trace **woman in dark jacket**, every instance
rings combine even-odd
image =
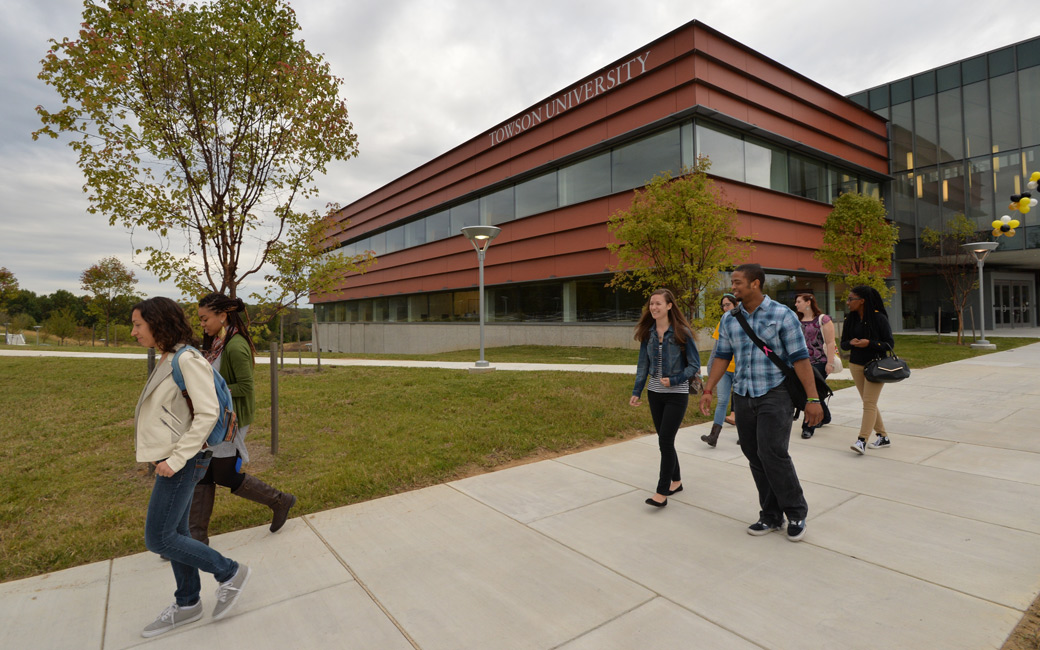
[[[231,299],[219,293],[211,293],[200,300],[198,310],[200,321],[204,331],[203,350],[207,360],[215,367],[226,382],[231,392],[239,429],[236,439],[231,442],[224,442],[212,448],[212,460],[209,470],[195,489],[189,520],[191,534],[194,539],[209,544],[208,530],[217,485],[228,487],[234,495],[262,504],[272,509],[274,516],[269,530],[274,533],[283,526],[296,500],[294,495],[282,492],[251,475],[241,472],[241,465],[249,460],[245,439],[254,417],[255,405],[253,368],[255,349],[246,324],[240,315],[245,313],[245,305],[241,299]]]
[[[868,445],[872,449],[888,448],[891,444],[877,405],[883,384],[866,381],[864,374],[864,366],[871,361],[884,356],[889,349],[894,349],[894,340],[883,301],[879,293],[872,287],[863,285],[854,287],[850,292],[847,301],[849,312],[842,331],[841,348],[850,352],[850,371],[863,404],[863,411],[858,438],[850,447],[859,454],[864,454],[871,431],[876,433],[877,439]]]
[[[635,383],[630,402],[630,406],[639,406],[641,392],[646,386],[652,418],[659,437],[661,460],[658,482],[655,495],[645,500],[648,505],[662,507],[666,505],[668,496],[682,490],[679,463],[674,444],[676,434],[683,420],[689,401],[689,381],[700,372],[700,359],[689,323],[675,303],[673,294],[668,289],[659,289],[652,294],[636,327],[634,339],[641,342]]]

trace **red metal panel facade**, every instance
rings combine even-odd
[[[699,106],[883,175],[888,173],[887,123],[877,115],[698,22],[694,21],[622,58],[348,206],[337,215],[341,225],[329,235],[330,244],[346,241],[633,131]],[[514,283],[603,273],[610,267],[608,217],[630,204],[631,190],[505,223],[486,261],[486,284]],[[823,242],[820,226],[830,211],[830,205],[718,177],[717,183],[738,207],[741,233],[755,237],[756,248],[750,260],[770,269],[824,271],[811,254]],[[462,288],[476,286],[476,257],[468,240],[459,236],[380,256],[377,264],[366,274],[347,278],[337,292],[313,297],[314,303]]]

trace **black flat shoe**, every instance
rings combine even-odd
[[[668,494],[670,496],[683,491],[683,485],[680,485],[679,487],[673,490],[670,490]]]
[[[663,507],[667,505],[667,499],[663,502],[658,502],[652,498],[647,498],[645,502],[649,505],[659,508]]]

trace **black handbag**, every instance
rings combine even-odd
[[[890,345],[884,356],[869,362],[864,367],[864,378],[868,381],[875,383],[892,383],[901,381],[909,377],[911,373],[908,363],[895,355]]]
[[[734,309],[732,313],[753,343],[760,350],[780,369],[784,376],[783,383],[791,398],[796,411],[794,419],[798,418],[799,412],[805,410],[808,398],[804,388],[794,369],[787,364],[756,335],[744,315],[739,309]],[[810,366],[813,372],[814,380],[818,396],[821,401],[828,399],[833,395],[833,391],[826,382],[825,378],[817,368]]]

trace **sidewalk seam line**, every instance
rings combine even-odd
[[[355,572],[338,552],[331,545],[310,521],[308,516],[302,516],[303,521],[326,547],[329,551],[348,572],[354,580],[399,631],[413,648],[417,650],[421,650],[421,647],[412,637]]]
[[[106,588],[106,592],[104,608],[104,615],[102,623],[101,636],[101,642],[99,650],[104,650],[106,642],[107,630],[107,623],[109,612],[113,573],[114,565],[114,559],[108,559],[108,578]]]

